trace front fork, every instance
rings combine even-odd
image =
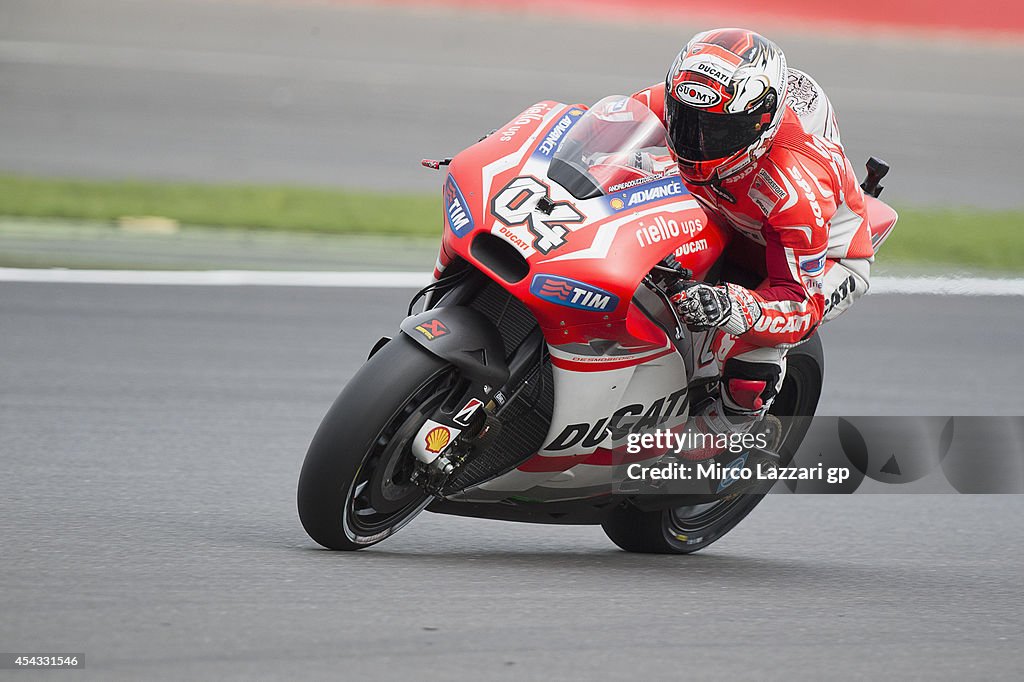
[[[486,448],[500,432],[502,414],[532,386],[529,376],[546,351],[546,343],[540,328],[536,327],[522,342],[509,359],[507,380],[501,386],[493,386],[480,379],[466,376],[428,418],[418,432],[412,443],[412,452],[422,466],[417,467],[415,480],[420,481],[429,492],[438,495],[446,482],[473,454]]]
[[[479,311],[468,306],[486,283],[482,272],[461,270],[452,273],[450,287],[438,281],[428,288],[426,310],[406,318],[401,325],[401,330],[426,350],[458,368],[461,380],[446,399],[428,417],[414,438],[410,449],[418,461],[417,478],[430,493],[437,494],[447,481],[474,453],[482,450],[493,440],[500,428],[502,414],[532,383],[528,378],[538,362],[542,361],[548,347],[539,326],[535,327],[506,359],[505,343],[495,325]]]

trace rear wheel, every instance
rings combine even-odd
[[[619,547],[629,552],[687,554],[706,547],[729,532],[760,503],[765,493],[740,493],[717,500],[663,510],[643,511],[627,504],[612,511],[602,525],[607,536]],[[769,411],[783,419],[784,428],[780,453],[783,464],[788,463],[795,454],[808,429],[819,399],[822,385],[824,361],[820,340],[816,335],[808,342],[791,350],[787,358],[787,372],[782,388]]]
[[[454,369],[401,334],[373,355],[345,387],[324,418],[308,450],[299,479],[297,499],[300,520],[311,538],[329,549],[356,550],[378,543],[400,529],[426,507],[432,498],[410,479],[416,463],[410,443],[431,412],[450,394],[458,378]]]

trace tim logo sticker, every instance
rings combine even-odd
[[[443,192],[445,208],[445,214],[450,228],[457,237],[463,237],[474,228],[474,220],[463,195],[453,177],[449,174]]]
[[[537,297],[555,304],[577,309],[591,311],[612,311],[618,306],[619,300],[615,295],[586,283],[558,276],[539,274],[534,276],[530,289],[531,293]]]
[[[800,270],[809,276],[816,276],[821,274],[824,270],[826,259],[826,251],[808,256],[803,256],[799,257]]]

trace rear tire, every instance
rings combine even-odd
[[[456,376],[455,370],[442,360],[430,354],[401,333],[371,357],[344,388],[327,413],[309,447],[298,482],[297,503],[300,521],[311,538],[328,549],[357,550],[378,543],[396,532],[422,511],[433,498],[408,479],[415,461],[409,445],[433,408],[446,396]]]
[[[643,511],[628,503],[613,510],[601,526],[607,535],[622,550],[640,553],[685,554],[703,549],[729,532],[760,503],[765,493],[748,493],[732,495],[712,502],[684,507],[652,511]],[[823,352],[818,336],[791,350],[787,357],[787,371],[782,388],[769,411],[790,423],[779,451],[784,465],[792,460],[809,427],[820,397],[824,366]]]

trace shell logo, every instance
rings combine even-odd
[[[622,199],[615,198],[610,201],[611,207],[616,210],[622,209],[625,205]]]
[[[451,439],[451,434],[449,429],[442,426],[438,426],[429,431],[426,435],[425,439],[427,452],[437,454],[447,446]]]

